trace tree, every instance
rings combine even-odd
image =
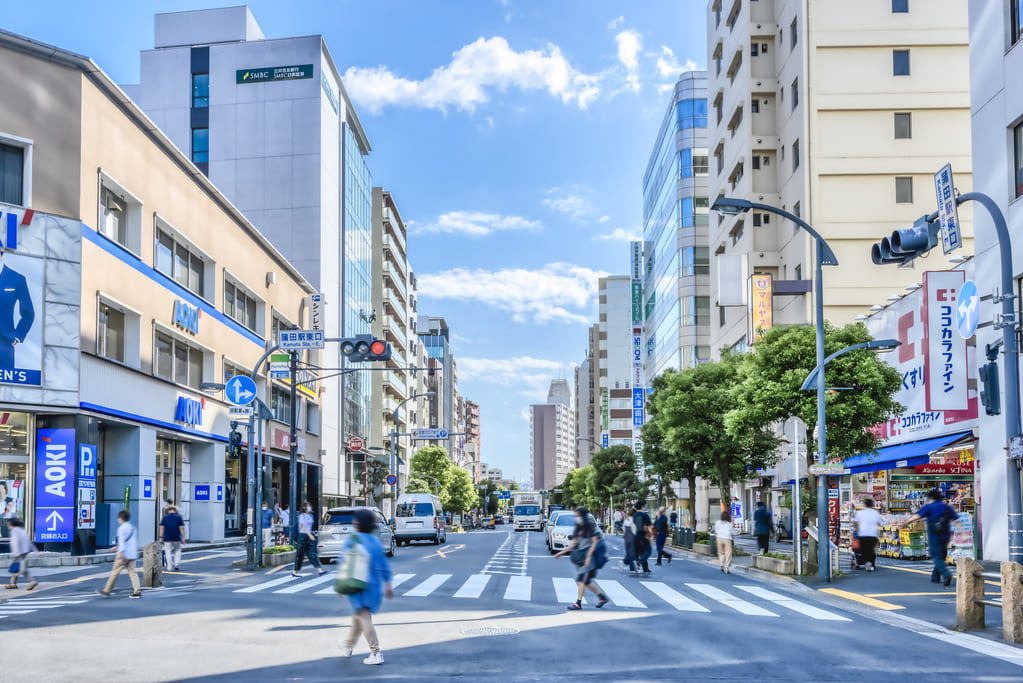
[[[433,493],[435,489],[432,484],[425,479],[419,478],[412,475],[408,479],[405,489],[405,493]]]
[[[595,500],[591,501],[598,508],[615,499],[639,497],[646,498],[646,490],[628,478],[619,479],[622,473],[631,473],[634,478],[639,481],[635,473],[636,467],[636,456],[630,447],[622,445],[614,445],[600,450],[594,454],[590,465],[593,469],[593,488],[591,494]]]
[[[550,503],[556,505],[560,505],[567,508],[571,508],[571,491],[573,475],[574,470],[567,473],[564,480],[556,487],[562,492],[552,492],[550,499]]]
[[[571,471],[571,488],[570,505],[572,508],[588,504],[588,485],[594,475],[592,464],[584,468],[579,468]]]
[[[453,468],[449,475],[449,480],[445,487],[447,497],[444,503],[446,509],[454,513],[461,513],[477,506],[478,497],[471,477],[467,471],[461,468]]]
[[[808,433],[812,434],[817,425],[817,399],[815,391],[800,391],[801,384],[816,365],[816,340],[814,327],[789,326],[769,329],[741,360],[741,382],[733,395],[734,402],[725,421],[730,434],[737,435],[760,429],[794,415],[806,422]],[[828,454],[843,460],[858,454],[875,452],[880,442],[870,428],[902,413],[905,409],[893,398],[901,385],[901,377],[897,370],[880,359],[870,350],[862,349],[844,354],[829,362],[826,368],[827,386],[850,388],[830,393],[826,400]],[[861,322],[838,328],[825,323],[825,356],[852,345],[873,340]]]
[[[368,468],[367,475],[369,496],[374,505],[379,501],[393,497],[393,493],[388,489],[383,488],[386,482],[386,478],[390,473],[390,467],[387,461],[377,458],[368,456],[366,467]]]
[[[411,471],[410,478],[419,475],[428,475],[420,478],[426,479],[431,485],[430,492],[434,492],[433,482],[428,478],[432,477],[440,486],[440,493],[444,492],[448,479],[454,468],[445,449],[439,446],[427,446],[418,450],[411,459]],[[440,495],[442,502],[445,496]]]
[[[696,480],[699,475],[699,457],[689,450],[676,450],[668,447],[664,439],[662,420],[658,419],[662,410],[659,399],[668,397],[666,391],[658,394],[658,390],[666,388],[668,379],[663,375],[653,379],[653,389],[646,403],[648,419],[642,428],[644,462],[650,466],[652,471],[668,482],[686,481],[690,498],[690,509],[695,511],[695,502]]]

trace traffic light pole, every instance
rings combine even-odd
[[[298,536],[298,520],[299,514],[297,470],[297,382],[298,358],[298,351],[290,351],[290,358],[290,435],[289,440],[290,460],[289,469],[290,491],[290,525],[289,536],[293,544],[297,542]]]
[[[248,422],[247,467],[247,495],[246,536],[246,571],[253,571],[255,567],[255,539],[253,533],[255,521],[255,513],[258,509],[255,500],[255,469],[254,446],[254,415],[250,415]]]

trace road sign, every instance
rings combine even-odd
[[[442,440],[448,438],[448,431],[444,429],[418,429],[412,431],[412,439],[417,440]]]
[[[279,332],[279,345],[282,350],[291,350],[320,349],[324,348],[325,335],[323,330],[283,330]]]
[[[935,174],[934,179],[940,221],[943,252],[947,254],[962,246],[961,229],[958,214],[951,164],[947,164]]]
[[[290,356],[285,353],[275,353],[270,355],[270,377],[276,379],[290,379]]]
[[[971,338],[975,333],[979,320],[979,297],[976,284],[973,280],[968,280],[959,288],[956,318],[958,332],[965,339]]]
[[[819,476],[840,476],[846,473],[844,465],[838,464],[815,464],[809,466],[808,470],[810,475]]]
[[[320,330],[324,329],[323,320],[324,322],[324,299],[322,294],[319,293],[308,296],[305,300],[309,311],[309,317],[310,325],[313,330]]]
[[[386,481],[388,485],[394,485],[396,484],[398,480],[396,476],[392,474],[388,475]]]
[[[225,391],[229,402],[239,406],[244,406],[250,404],[255,398],[257,391],[256,384],[250,377],[242,375],[237,375],[232,377],[226,382]]]
[[[511,497],[511,492],[507,490],[503,490],[498,492],[498,498],[501,499],[510,499]]]
[[[363,439],[357,436],[354,436],[349,438],[347,442],[347,449],[353,452],[359,452],[363,450],[364,444]]]
[[[229,417],[248,417],[255,414],[255,410],[253,405],[248,405],[244,406],[229,406]]]

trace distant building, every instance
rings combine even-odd
[[[632,340],[633,336],[631,282],[630,276],[610,276],[599,280],[598,380],[601,394],[600,400],[601,443],[633,447],[632,394],[634,370],[632,362]]]
[[[531,406],[531,469],[530,480],[535,489],[550,489],[562,482],[567,474],[578,466],[575,442],[575,416],[571,388],[568,380],[553,380],[550,385],[547,404],[535,404]]]

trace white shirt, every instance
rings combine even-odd
[[[719,520],[715,522],[715,536],[720,539],[733,539],[733,527],[730,521]]]
[[[31,545],[27,533],[23,527],[11,527],[11,554],[16,557],[28,554],[31,550]]]
[[[857,525],[856,535],[860,537],[878,537],[878,528],[881,521],[880,513],[876,509],[865,507],[856,511],[853,518]]]
[[[280,511],[281,522],[283,527],[288,528],[290,525],[290,515],[288,510],[282,509]]]
[[[117,530],[117,538],[118,542],[117,549],[119,554],[126,560],[133,560],[137,559],[137,537],[134,528],[129,521],[120,524]]]

